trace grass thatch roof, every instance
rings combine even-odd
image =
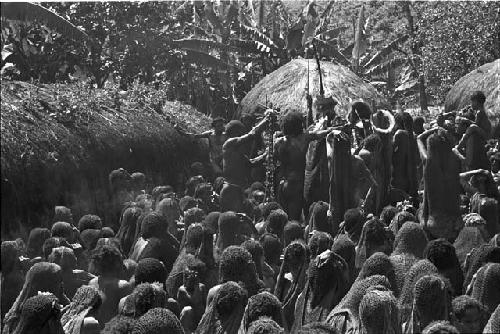
[[[481,66],[459,79],[447,94],[445,101],[445,111],[459,110],[470,104],[470,97],[473,91],[480,90],[486,95],[486,101],[485,106],[493,118],[498,118],[500,113],[500,58],[490,63],[485,64]]]
[[[179,135],[173,127],[173,122],[193,132],[209,128],[210,119],[189,106],[176,102],[166,102],[162,91],[138,85],[126,93],[119,94],[113,89],[90,89],[81,85],[33,85],[28,83],[2,80],[1,88],[1,198],[2,236],[16,228],[19,222],[29,226],[43,225],[53,215],[53,205],[66,205],[72,207],[76,220],[83,213],[96,213],[106,218],[105,203],[108,199],[108,175],[111,170],[122,167],[131,172],[141,171],[147,174],[150,184],[167,183],[177,187],[183,180],[179,176],[191,162],[200,158],[206,150],[187,138]]]
[[[266,99],[284,112],[292,110],[307,112],[306,91],[308,76],[308,61],[309,63],[309,88],[313,97],[319,94],[319,75],[314,59],[296,59],[291,61],[265,77],[245,96],[241,102],[238,116],[256,112],[257,104],[265,104]],[[387,102],[381,94],[371,85],[367,83],[346,67],[322,60],[321,65],[325,95],[335,97],[339,102],[342,109],[349,110],[351,101],[361,99],[372,105],[381,106],[386,106]]]

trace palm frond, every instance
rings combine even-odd
[[[363,67],[368,68],[379,63],[385,57],[395,50],[395,49],[399,44],[403,43],[407,40],[409,36],[406,34],[396,39],[384,47],[379,51],[369,60],[364,65],[363,63]]]
[[[235,50],[230,45],[206,39],[194,38],[187,38],[185,39],[173,40],[172,42],[175,46],[185,50],[187,50],[199,52],[203,52],[207,53],[213,50],[222,51],[220,50],[226,51]]]
[[[69,38],[76,40],[84,40],[94,43],[96,42],[83,31],[64,18],[53,12],[37,4],[26,2],[1,2],[1,19],[24,22],[39,22]]]
[[[407,58],[397,58],[390,60],[375,66],[369,69],[365,72],[366,75],[371,76],[375,76],[380,75],[387,72],[387,71],[390,66],[395,67],[401,66],[407,62]]]
[[[200,52],[192,50],[188,50],[184,59],[191,63],[198,65],[209,67],[213,69],[220,69],[231,68],[235,69],[237,67],[233,64],[227,63],[216,57],[204,52]]]
[[[272,39],[257,29],[243,24],[239,25],[244,33],[250,34],[253,38],[262,43],[270,47],[271,48],[277,48],[277,46]]]
[[[340,27],[334,28],[321,33],[315,36],[317,37],[315,38],[322,39],[329,41],[336,38],[340,35],[340,33],[346,30],[348,28],[343,26],[342,26]]]

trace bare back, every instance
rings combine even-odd
[[[125,297],[133,291],[132,286],[127,281],[109,277],[99,277],[92,279],[89,283],[89,285],[95,287],[101,292],[102,304],[97,315],[97,319],[100,324],[105,324],[118,313],[118,306],[121,298]]]
[[[286,178],[293,178],[304,179],[304,174],[306,162],[306,155],[311,137],[309,134],[304,133],[294,137],[288,136],[280,138],[277,140],[275,149],[278,160],[282,163],[282,175]]]

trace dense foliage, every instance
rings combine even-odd
[[[274,0],[263,1],[118,2],[43,3],[42,5],[62,16],[87,33],[96,43],[72,40],[45,25],[34,22],[21,24],[2,20],[2,77],[23,80],[35,80],[45,83],[82,81],[100,88],[110,81],[117,83],[125,91],[134,81],[166,88],[168,97],[192,104],[207,114],[219,114],[230,117],[241,99],[263,76],[295,57],[303,56],[312,57],[309,47],[312,37],[316,42],[319,57],[349,66],[353,66],[352,51],[358,25],[362,26],[366,45],[354,70],[393,99],[413,103],[424,97],[429,94],[440,104],[448,88],[461,76],[478,66],[499,57],[499,2],[370,2],[344,1],[290,2]],[[365,18],[358,19],[363,5]]]

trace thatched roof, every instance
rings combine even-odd
[[[319,94],[319,75],[314,59],[296,59],[291,61],[265,77],[245,96],[241,102],[238,116],[256,112],[257,104],[265,104],[266,100],[272,103],[274,107],[280,108],[282,112],[293,110],[307,112],[306,95],[306,90],[308,75],[308,62],[309,64],[309,88],[313,97]],[[361,99],[373,106],[387,106],[387,102],[381,94],[371,85],[367,83],[346,67],[322,60],[321,65],[325,95],[334,97],[339,101],[341,108],[348,111],[351,101]]]
[[[192,161],[201,159],[206,150],[194,141],[180,135],[173,127],[174,123],[191,132],[203,131],[209,127],[210,119],[190,106],[175,102],[166,101],[163,91],[145,87],[136,93],[130,91],[115,98],[116,89],[89,89],[80,85],[69,84],[51,85],[34,85],[24,82],[1,80],[1,196],[2,237],[10,229],[16,228],[19,221],[30,226],[38,226],[52,216],[54,204],[71,206],[76,219],[83,213],[97,213],[106,221],[106,206],[108,186],[108,175],[111,170],[122,167],[131,172],[142,171],[148,176],[150,184],[166,183],[176,186],[176,182],[184,182],[179,175]]]
[[[486,109],[490,111],[490,115],[492,116],[500,114],[500,58],[490,63],[485,64],[481,66],[459,79],[447,94],[445,101],[445,111],[458,110],[465,107],[470,104],[470,97],[473,91],[480,90],[486,95],[486,101],[485,105]]]

